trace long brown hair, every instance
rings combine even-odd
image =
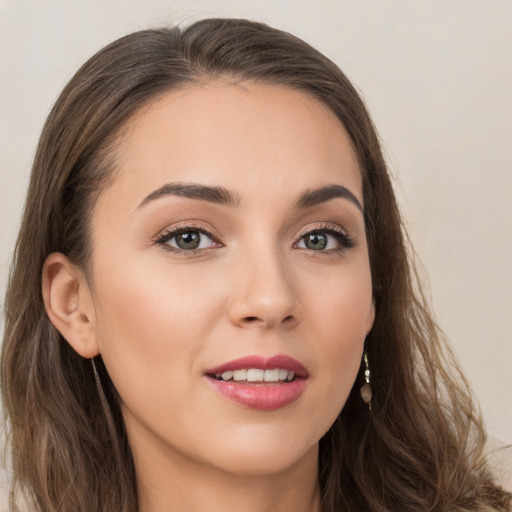
[[[511,510],[512,497],[493,483],[483,455],[485,432],[464,380],[431,314],[416,277],[397,205],[374,126],[358,93],[337,66],[297,37],[261,24],[242,20],[214,19],[199,21],[189,27],[142,31],[123,37],[104,48],[83,65],[61,93],[45,124],[35,158],[23,219],[15,252],[5,304],[6,322],[1,364],[2,391],[13,470],[11,505],[16,510],[16,495],[25,495],[34,511],[136,512],[138,508],[136,473],[113,386],[99,355],[93,364],[77,355],[48,320],[41,296],[41,272],[46,257],[54,251],[63,252],[86,272],[90,254],[90,216],[97,196],[115,178],[116,166],[113,150],[127,120],[140,108],[165,92],[217,78],[275,84],[301,90],[324,103],[335,113],[351,137],[362,173],[366,223],[376,314],[374,326],[366,341],[374,393],[371,412],[357,392],[363,381],[362,371],[338,419],[320,442],[319,474],[323,512],[348,511],[456,511]]]

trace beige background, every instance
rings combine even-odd
[[[44,118],[63,85],[86,58],[112,39],[136,29],[174,22],[187,22],[206,16],[235,16],[261,20],[297,34],[334,59],[362,91],[380,131],[413,240],[430,278],[432,299],[440,323],[449,336],[479,398],[492,436],[503,442],[512,444],[512,338],[510,326],[512,318],[512,143],[512,0],[503,0],[157,0],[0,0],[0,296],[4,294],[8,264],[20,217],[31,160]]]

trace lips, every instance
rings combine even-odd
[[[279,355],[268,358],[260,356],[249,356],[231,361],[208,370],[205,374],[214,390],[224,397],[233,402],[244,407],[260,410],[274,410],[282,408],[298,399],[306,388],[309,375],[307,369],[297,360],[285,355]]]

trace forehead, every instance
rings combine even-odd
[[[184,181],[223,186],[240,193],[283,196],[286,191],[291,196],[304,190],[332,183],[339,183],[350,188],[362,203],[361,180],[357,159],[349,137],[340,121],[326,105],[302,92],[281,86],[246,83],[238,84],[216,81],[200,85],[196,85],[167,93],[139,111],[129,123],[121,138],[117,151],[118,172],[111,188],[106,193],[133,197],[132,202],[168,182]]]

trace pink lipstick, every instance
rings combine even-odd
[[[206,376],[213,389],[226,398],[242,406],[254,409],[270,411],[284,407],[298,399],[302,394],[307,386],[308,370],[297,360],[285,355],[279,355],[267,358],[261,356],[253,355],[234,360],[211,369],[206,372]]]

